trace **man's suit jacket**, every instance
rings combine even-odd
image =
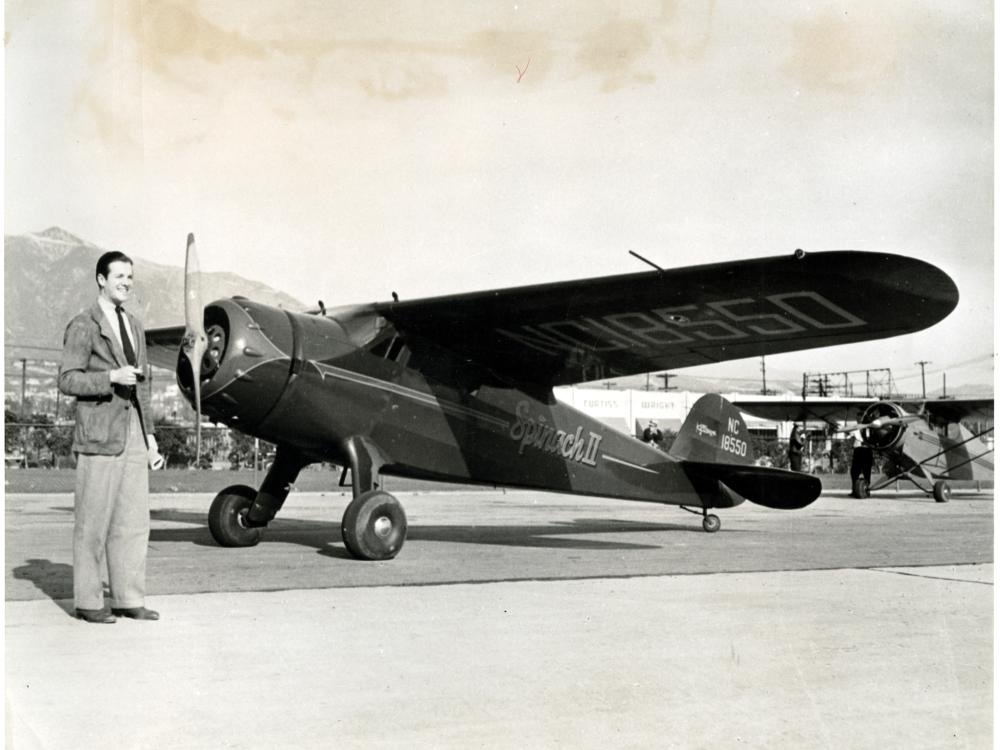
[[[96,300],[93,305],[73,318],[65,331],[58,383],[59,390],[67,395],[76,397],[76,423],[72,448],[75,453],[106,455],[119,455],[125,447],[132,405],[130,388],[110,383],[110,371],[128,364],[123,350],[99,304]],[[126,313],[135,345],[137,365],[147,377],[135,386],[138,406],[144,435],[152,433],[151,389],[144,330],[140,321]]]

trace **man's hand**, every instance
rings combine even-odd
[[[142,374],[142,370],[136,367],[126,365],[109,372],[110,381],[116,384],[128,386],[134,386],[138,380],[138,376]]]
[[[148,459],[151,470],[157,470],[163,467],[165,463],[163,456],[159,454],[157,442],[154,435],[148,433],[147,438]]]

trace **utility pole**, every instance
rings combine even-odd
[[[767,396],[766,374],[766,370],[765,357],[761,356],[760,368],[762,375],[762,387],[761,394]]]
[[[663,379],[664,383],[661,390],[666,391],[673,390],[674,388],[669,386],[669,379],[676,375],[673,373],[661,373],[656,376]]]
[[[28,468],[28,429],[25,423],[27,421],[26,406],[26,359],[22,357],[21,362],[22,369],[21,378],[21,403],[20,407],[21,421],[22,454],[23,468]]]
[[[925,367],[925,365],[930,364],[930,361],[919,361],[914,363],[921,367],[922,393],[922,397],[926,399]]]
[[[21,377],[21,398],[20,415],[23,423],[26,419],[26,359],[22,358],[20,361],[22,370]]]

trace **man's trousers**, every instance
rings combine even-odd
[[[133,406],[125,449],[121,454],[114,456],[80,454],[77,460],[73,568],[75,607],[81,609],[100,609],[104,608],[103,573],[106,560],[111,596],[111,606],[117,608],[131,608],[144,606],[146,560],[149,534],[148,455],[138,413]]]

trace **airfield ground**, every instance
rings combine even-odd
[[[956,493],[947,505],[914,493],[888,491],[863,502],[833,490],[803,511],[781,512],[750,505],[720,512],[722,531],[704,534],[699,518],[672,507],[534,493],[389,484],[405,505],[410,527],[407,544],[394,561],[363,564],[346,556],[338,529],[346,492],[294,492],[258,548],[222,549],[212,543],[204,518],[212,494],[162,490],[153,495],[147,604],[163,613],[161,622],[93,626],[71,619],[71,494],[12,492],[9,471],[6,501],[6,712],[8,748],[124,747],[128,748],[621,747],[895,748],[992,746],[993,644],[993,492]]]

